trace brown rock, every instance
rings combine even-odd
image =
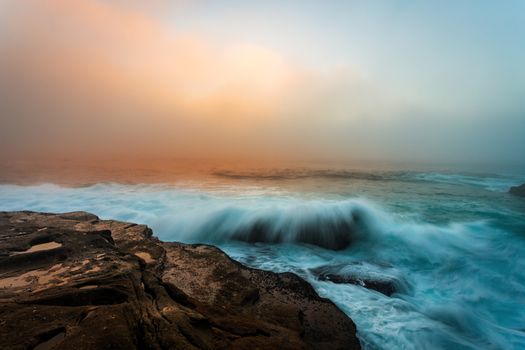
[[[213,246],[159,242],[147,226],[100,219],[89,213],[46,214],[30,212],[0,212],[0,349],[241,349],[360,349],[354,323],[330,301],[319,297],[310,285],[293,273],[277,274],[248,268],[233,260]]]

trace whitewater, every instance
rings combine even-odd
[[[161,240],[214,244],[238,261],[250,266],[276,272],[294,272],[311,283],[320,295],[329,298],[356,322],[363,349],[525,349],[525,200],[505,193],[510,186],[525,182],[523,175],[423,172],[286,171],[217,172],[202,180],[143,184],[139,183],[121,184],[115,182],[93,183],[78,188],[48,184],[18,185],[6,183],[0,185],[0,211],[29,210],[49,212],[88,211],[104,218],[148,224]],[[363,281],[387,281],[394,289],[391,294],[368,288]],[[354,283],[337,283],[320,277],[319,270],[352,278]]]

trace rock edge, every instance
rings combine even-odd
[[[524,197],[525,197],[525,184],[521,184],[523,185],[515,186],[514,186],[509,189],[509,193],[517,196]]]
[[[355,324],[329,300],[320,297],[308,283],[292,273],[278,274],[246,267],[230,258],[214,246],[160,242],[147,226],[110,220],[101,220],[93,214],[82,212],[53,214],[25,212],[0,212],[0,348],[13,349],[249,349],[360,349]]]

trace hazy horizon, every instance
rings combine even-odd
[[[16,158],[25,155],[83,155],[180,157],[186,159],[241,159],[262,160],[273,159],[479,165],[525,169],[522,153],[525,148],[525,50],[525,3],[520,1],[444,1],[429,3],[410,1],[329,1],[249,2],[237,1],[155,1],[144,4],[138,1],[54,0],[50,1],[5,1],[0,4],[0,105],[1,118],[0,143],[2,156]]]

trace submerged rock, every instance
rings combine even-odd
[[[510,193],[517,196],[524,197],[525,197],[525,184],[521,184],[523,185],[515,186],[514,186],[509,189],[509,193]]]
[[[232,232],[231,239],[249,242],[282,243],[300,243],[313,245],[332,250],[343,250],[349,247],[355,238],[361,235],[367,228],[367,221],[363,211],[355,208],[344,210],[340,208],[332,208],[328,210],[324,208],[320,212],[306,210],[300,215],[268,216],[245,222]]]
[[[310,285],[296,275],[289,273],[279,274],[248,268],[232,260],[220,250],[211,246],[161,242],[152,236],[152,231],[146,226],[108,220],[100,220],[94,215],[81,212],[57,215],[28,212],[0,213],[0,331],[1,347],[8,349],[222,349],[360,349],[354,323],[329,300],[319,297]]]
[[[269,220],[258,220],[234,232],[232,238],[237,240],[249,242],[281,243],[285,242],[304,243],[318,246],[323,248],[335,250],[342,250],[350,246],[352,233],[355,229],[351,220],[344,218],[338,221],[326,220],[319,219],[314,222],[308,222],[301,225],[296,225],[291,229],[281,230],[273,228],[273,223]],[[289,237],[289,230],[295,231],[293,237]]]
[[[325,265],[315,268],[309,270],[318,280],[331,282],[341,284],[352,284],[361,286],[368,289],[374,290],[383,294],[390,296],[395,293],[404,292],[408,290],[408,283],[401,278],[389,267],[383,267],[363,262],[335,265]]]

